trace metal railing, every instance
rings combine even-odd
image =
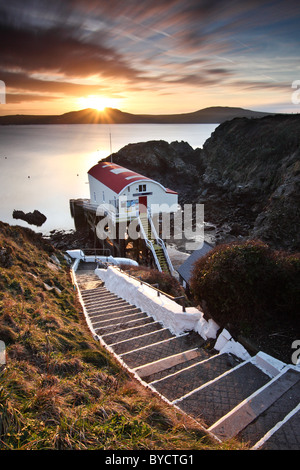
[[[149,240],[145,231],[144,227],[140,218],[140,216],[138,216],[138,220],[142,234],[143,237],[145,241],[146,245],[150,250],[151,251],[155,261],[157,267],[160,272],[162,272],[162,269],[159,261],[154,248],[153,243],[151,240]],[[148,224],[148,220],[147,218],[147,222]]]
[[[101,248],[85,248],[84,251],[82,249],[81,252],[83,257],[82,259],[85,263],[87,260],[86,256],[94,256],[95,258],[95,262],[97,262],[97,256],[102,256],[107,257],[111,256],[111,250],[108,248],[103,249]]]
[[[164,242],[158,235],[154,224],[152,219],[150,210],[148,209],[147,213],[150,224],[151,230],[155,238],[157,243],[163,250],[166,261],[171,274],[174,274],[174,269],[171,260],[167,251],[166,246]]]
[[[157,283],[154,284],[150,284],[145,281],[139,276],[137,277],[126,271],[121,269],[122,268],[118,267],[116,268],[123,273],[124,273],[129,277],[141,283],[139,284],[141,285],[145,285],[149,287],[157,292],[157,296],[160,297],[160,295],[163,295],[169,299],[178,303],[177,301],[182,300],[182,304],[177,304],[182,307],[182,311],[186,313],[186,305],[185,303],[186,299],[184,295],[175,297],[169,294],[162,291],[158,288],[159,284]]]

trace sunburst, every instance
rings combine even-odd
[[[94,109],[98,111],[102,111],[106,108],[113,108],[117,106],[117,100],[115,99],[100,95],[90,95],[88,96],[79,98],[78,100],[78,104],[83,108],[90,108]]]

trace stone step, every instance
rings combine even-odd
[[[109,292],[98,289],[96,292],[90,292],[90,290],[83,291],[82,294],[82,298],[87,302],[89,302],[96,299],[99,300],[103,300],[107,298],[112,298],[117,297],[117,295]],[[85,293],[86,291],[86,295]]]
[[[93,324],[97,324],[101,322],[105,322],[108,321],[116,319],[114,318],[119,318],[123,319],[133,314],[142,313],[141,309],[131,307],[129,306],[128,308],[124,309],[115,310],[111,312],[107,313],[102,313],[98,315],[91,316],[90,319],[92,323]]]
[[[159,322],[153,321],[151,323],[147,323],[140,326],[130,327],[125,330],[121,330],[120,332],[115,332],[102,335],[102,338],[108,345],[126,340],[132,339],[132,338],[163,329],[163,326]]]
[[[77,277],[78,283],[86,282],[86,280],[97,281],[95,280],[99,281],[99,287],[101,287],[102,282],[97,275],[90,273],[84,272],[78,276]]]
[[[81,294],[85,297],[86,297],[92,294],[99,293],[104,293],[111,294],[111,293],[105,286],[103,282],[101,280],[102,284],[95,288],[87,289]],[[96,276],[99,280],[98,276]],[[82,276],[81,277],[82,279]]]
[[[115,305],[114,307],[108,308],[110,307],[97,308],[93,308],[93,310],[86,309],[91,319],[94,317],[99,317],[99,316],[111,313],[115,313],[119,311],[126,311],[130,308],[135,308],[134,306],[123,304],[119,304],[121,305]]]
[[[102,284],[95,288],[88,289],[82,292],[82,294],[85,298],[86,297],[90,295],[93,295],[97,293],[102,293],[111,294],[111,292],[106,288],[104,284]],[[100,280],[98,277],[98,276],[96,277]]]
[[[105,335],[118,333],[126,331],[131,328],[138,327],[151,323],[155,320],[144,313],[140,314],[129,320],[123,318],[119,319],[119,322],[111,323],[106,323],[103,325],[99,326],[95,329],[97,334],[103,336]]]
[[[235,436],[245,428],[263,413],[268,414],[268,410],[275,401],[278,405],[278,400],[283,395],[294,385],[300,380],[300,374],[293,370],[289,370],[278,375],[264,386],[256,391],[253,395],[248,397],[226,415],[224,416],[212,426],[211,425],[210,430],[215,435],[222,440],[229,439]],[[280,419],[274,416],[276,410],[273,410],[271,418],[279,421]],[[262,421],[266,426],[266,419]],[[297,390],[300,391],[300,386]]]
[[[202,350],[203,360],[200,362],[172,374],[159,380],[150,383],[159,393],[163,395],[171,401],[177,399],[198,388],[202,385],[216,378],[240,363],[240,361],[236,357],[229,354],[219,354],[212,356],[204,350]]]
[[[201,339],[197,333],[195,337],[195,335],[188,333],[170,339],[157,344],[151,346],[147,346],[121,355],[122,360],[131,368],[135,369],[142,366],[159,360],[175,354],[181,353],[190,349],[195,348]]]
[[[95,298],[85,302],[85,305],[87,308],[91,308],[95,306],[96,305],[100,306],[109,305],[116,302],[127,302],[124,300],[117,296],[112,296],[108,297],[98,298],[95,295]]]
[[[89,271],[94,272],[94,271],[97,267],[97,262],[86,262],[80,261],[80,262],[77,269],[76,274],[77,274],[83,271]]]
[[[101,302],[108,301],[116,299],[120,299],[120,297],[119,297],[115,294],[103,292],[95,292],[97,293],[92,293],[86,296],[85,297],[82,293],[82,297],[86,305],[87,305],[96,301]]]
[[[127,302],[121,299],[117,298],[112,298],[104,301],[100,301],[96,300],[93,302],[85,303],[85,306],[87,310],[91,311],[96,308],[100,308],[99,309],[106,307],[105,306],[109,307],[108,306],[120,303],[127,303]]]
[[[206,359],[206,352],[202,348],[198,348],[179,355],[177,356],[181,359],[168,364],[167,367],[153,368],[149,370],[149,368],[145,367],[143,369],[145,373],[148,371],[147,375],[143,375],[143,380],[148,383],[154,382],[158,381],[163,378],[173,374],[183,369],[185,369],[193,365],[201,362]],[[203,350],[204,352],[204,358],[203,355]],[[160,363],[164,362],[162,360]]]
[[[111,325],[109,324],[117,323],[126,322],[130,320],[140,318],[144,318],[144,313],[140,311],[142,310],[135,308],[137,309],[133,309],[126,311],[126,313],[120,311],[116,313],[110,314],[104,316],[91,318],[91,322],[94,328],[98,328],[102,326]]]
[[[129,339],[110,345],[116,354],[121,354],[141,348],[147,346],[159,343],[163,341],[173,337],[172,333],[167,329],[161,329],[161,330],[134,337],[134,338]]]
[[[92,275],[87,275],[82,275],[77,277],[77,282],[78,286],[80,289],[81,293],[83,293],[92,289],[101,288],[103,283],[99,278],[98,276]]]
[[[85,270],[80,270],[76,272],[76,275],[78,279],[84,278],[86,277],[97,278],[99,281],[99,277],[95,274],[93,270],[89,270],[87,269]]]
[[[95,294],[88,298],[82,296],[84,302],[86,306],[88,306],[96,302],[101,303],[108,302],[116,300],[120,300],[120,297],[116,296],[115,294],[105,295],[101,294],[99,295]]]
[[[229,416],[223,423],[221,421],[215,428],[215,432],[217,436],[234,434],[240,441],[248,442],[252,447],[268,432],[281,421],[299,404],[300,390],[300,373],[292,370],[288,370],[277,376],[269,383],[267,387],[262,389],[257,396],[250,398],[248,402],[241,404],[240,409],[235,410],[233,416]]]
[[[210,427],[221,418],[228,413],[242,401],[264,385],[270,380],[270,377],[248,360],[220,376],[216,379],[206,383],[202,386],[177,400],[173,401],[179,408],[196,419],[200,419],[206,427]]]
[[[184,368],[187,363],[191,363],[194,361],[201,362],[203,358],[202,353],[201,347],[187,349],[183,351],[147,364],[135,368],[135,371],[139,376],[144,381],[149,383],[152,377],[156,377],[161,375],[168,374],[169,371],[177,369]]]
[[[88,312],[90,317],[93,318],[93,317],[115,312],[120,311],[126,312],[128,310],[136,307],[128,303],[119,302],[121,303],[112,304],[112,305],[108,304],[105,306],[99,307],[87,308],[87,312]]]
[[[282,422],[279,423],[264,436],[252,449],[269,450],[295,450],[299,451],[300,447],[300,435],[299,431],[300,415],[300,404],[298,404],[296,408],[289,413]]]
[[[83,299],[85,303],[85,305],[90,305],[97,302],[97,303],[101,304],[109,302],[112,302],[116,300],[123,300],[124,302],[124,299],[122,299],[116,295],[114,294],[94,294],[94,295],[88,298],[83,297]]]

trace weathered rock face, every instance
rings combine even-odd
[[[0,248],[0,266],[3,268],[9,268],[12,266],[13,262],[12,255],[12,251],[11,247],[7,246],[3,246],[1,247]]]
[[[184,142],[173,142],[169,144],[163,141],[154,141],[128,145],[112,156],[114,162],[150,177],[178,192],[180,204],[189,203],[203,203],[205,210],[205,220],[212,223],[216,228],[216,241],[221,242],[243,237],[260,238],[276,248],[300,251],[300,211],[299,207],[300,193],[300,115],[276,115],[257,119],[237,118],[219,125],[201,149],[194,149]]]
[[[278,115],[257,119],[235,119],[220,125],[204,145],[202,155],[205,171],[201,178],[204,183],[212,188],[215,193],[220,189],[223,193],[222,200],[236,202],[236,208],[248,212],[249,222],[249,233],[251,237],[261,238],[275,247],[296,250],[300,249],[299,227],[300,223],[299,203],[300,187],[300,117],[296,115]]]
[[[154,179],[164,185],[179,193],[180,202],[183,203],[186,197],[192,198],[198,183],[197,175],[202,173],[204,169],[201,165],[201,159],[199,159],[196,151],[186,142],[173,142],[170,144],[164,141],[160,140],[127,145],[118,152],[113,154],[113,162]],[[110,156],[105,160],[110,161]]]

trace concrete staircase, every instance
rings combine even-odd
[[[79,268],[76,275],[80,293],[90,327],[99,340],[141,380],[175,406],[202,423],[207,430],[221,442],[234,437],[240,441],[247,442],[252,449],[268,449],[299,450],[300,446],[300,372],[294,367],[286,367],[272,376],[259,368],[255,356],[245,362],[229,353],[217,354],[206,350],[204,341],[195,331],[175,336],[161,324],[144,312],[108,291],[101,283],[93,271],[83,270]]]

